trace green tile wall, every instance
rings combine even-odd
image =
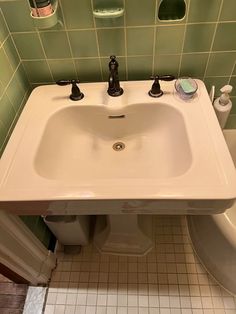
[[[158,8],[161,0],[151,0],[139,1],[137,6],[137,0],[114,0],[114,4],[119,6],[124,5],[125,9],[125,16],[114,20],[105,20],[93,19],[92,9],[105,4],[112,5],[109,0],[59,0],[60,18],[60,23],[51,29],[39,30],[35,28],[29,14],[28,0],[2,1],[0,7],[4,11],[0,15],[0,58],[2,73],[0,80],[0,93],[2,105],[1,110],[4,115],[9,114],[5,121],[0,120],[1,136],[1,147],[9,129],[12,118],[19,108],[26,86],[24,77],[21,81],[21,74],[25,70],[30,82],[34,85],[50,83],[61,78],[68,78],[77,77],[82,81],[104,81],[107,77],[107,66],[109,55],[116,54],[120,62],[120,75],[123,80],[136,79],[148,79],[150,75],[172,73],[177,76],[188,75],[200,78],[204,80],[208,88],[213,84],[217,86],[217,96],[221,85],[229,83],[235,84],[236,69],[235,65],[236,55],[236,43],[235,39],[236,27],[236,0],[185,0],[187,5],[186,17],[179,21],[164,21],[158,20]],[[236,121],[235,116],[236,110],[233,107],[231,121]],[[233,103],[236,108],[236,96],[232,96]],[[18,51],[18,55],[14,47],[14,43]],[[5,93],[7,85],[9,93]],[[13,94],[12,90],[19,92]]]
[[[35,56],[36,54],[40,58],[44,55],[40,50],[42,50],[41,45],[31,47],[27,45],[32,39],[35,40],[35,36],[39,36],[34,33],[27,33],[24,38],[17,38],[18,33],[14,35],[10,33],[6,20],[2,12],[0,4],[0,156],[1,156],[13,130],[19,116],[27,99],[31,87],[22,64],[21,57],[23,53],[29,60],[31,55]],[[50,247],[53,238],[49,230],[40,216],[25,216],[21,218],[24,222],[46,247]],[[18,44],[19,55],[15,47],[14,42]]]
[[[55,238],[52,234],[48,227],[45,224],[42,217],[40,216],[20,216],[21,219],[25,224],[32,232],[41,242],[45,247],[52,250],[53,251],[54,250],[55,242]]]
[[[27,98],[27,93],[30,87],[30,85],[25,73],[24,69],[21,63],[20,57],[15,47],[14,43],[0,5],[0,157],[4,149],[10,136],[15,124],[19,116],[24,104]]]
[[[61,78],[79,78],[82,82],[91,81],[106,81],[108,73],[107,66],[110,54],[116,54],[120,63],[120,76],[123,80],[142,79],[148,79],[150,75],[171,73],[177,76],[184,75],[193,76],[204,80],[209,89],[213,83],[217,88],[217,96],[221,85],[230,83],[235,84],[236,68],[235,70],[236,50],[235,34],[236,30],[236,0],[185,0],[187,8],[185,17],[178,21],[164,21],[158,19],[158,8],[161,0],[112,0],[114,5],[125,7],[125,16],[114,20],[106,20],[94,19],[92,12],[93,8],[105,5],[111,6],[111,0],[59,0],[60,16],[60,23],[51,29],[38,30],[34,26],[29,14],[28,0],[6,1],[0,4],[8,24],[12,38],[18,50],[21,62],[31,83],[36,85],[53,82]],[[0,19],[1,32],[0,39],[7,35],[8,30]],[[236,125],[236,109],[233,108],[229,126]],[[11,71],[6,71],[5,81],[12,75]],[[232,96],[233,103],[236,108],[236,96]],[[6,58],[1,53],[0,60]],[[12,13],[17,14],[17,19]]]

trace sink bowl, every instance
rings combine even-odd
[[[150,87],[150,81],[121,82],[125,94],[118,97],[107,96],[107,83],[85,83],[79,85],[85,96],[81,101],[69,100],[70,87],[51,85],[37,87],[31,94],[13,133],[0,162],[0,208],[19,214],[115,214],[126,213],[145,214],[149,213],[162,214],[206,214],[221,213],[231,206],[236,196],[236,177],[233,163],[203,82],[196,79],[199,88],[195,96],[187,102],[177,96],[173,82],[163,82],[162,87],[164,94],[161,98],[151,98],[148,94]]]
[[[69,106],[58,111],[49,118],[42,136],[34,161],[35,169],[40,176],[51,179],[72,183],[89,184],[92,180],[117,179],[156,179],[176,177],[184,174],[192,164],[191,150],[183,117],[178,110],[166,104],[161,103],[157,105],[146,103],[138,103],[122,108],[119,115],[111,115],[106,106]],[[121,143],[122,147],[117,149],[116,143]]]

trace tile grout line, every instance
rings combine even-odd
[[[97,59],[100,57],[96,56],[92,56],[94,57],[81,57],[63,58],[46,58],[50,61],[55,61],[53,60],[60,61],[67,61],[73,59],[78,60],[82,60]],[[198,54],[202,55],[211,53],[209,52],[211,51],[205,51],[203,52],[184,52],[183,55],[194,55]],[[165,53],[167,54],[161,53],[156,54],[159,56],[181,56],[181,53]],[[138,55],[129,55],[129,57],[135,57],[133,58],[142,57],[151,57],[154,55],[150,54],[146,54],[144,55],[140,54]],[[39,59],[21,59],[21,61],[28,62],[40,61],[44,61],[46,60],[41,58]],[[236,52],[236,50],[233,50],[229,51],[215,51],[214,53],[218,54],[227,53],[232,53]],[[109,58],[108,54],[107,56],[100,56],[101,59],[105,59]],[[125,58],[125,55],[117,55],[117,57],[121,57]]]
[[[3,42],[0,43],[0,49],[3,48],[3,47],[5,43],[11,35],[11,33],[7,22],[1,8],[0,9],[0,14],[1,14],[7,29],[8,33],[6,37],[4,38]]]
[[[3,122],[4,121],[0,120],[4,126],[7,131],[7,133],[6,137],[3,142],[2,146],[0,148],[0,152],[1,152],[6,143],[9,139],[8,136],[9,138],[9,136],[12,132],[14,128],[13,127],[13,126],[15,122],[18,118],[18,114],[21,110],[24,105],[26,100],[27,100],[29,91],[26,91],[21,102],[21,104],[17,112],[16,113],[16,114],[8,130],[7,129],[3,123]]]
[[[233,75],[234,71],[234,70],[236,67],[236,59],[235,62],[233,66],[229,77],[228,83],[229,85],[232,78],[233,77],[235,77],[236,75],[235,76]],[[232,97],[232,96],[231,95],[231,97]]]
[[[94,27],[96,42],[97,50],[99,62],[100,71],[102,82],[104,79],[104,75],[102,67],[101,57],[100,53],[100,49],[98,37],[98,33],[97,31],[98,29],[96,25],[96,19],[94,15],[93,16],[93,21],[94,25],[95,29]],[[94,7],[93,0],[91,0],[91,3],[92,13],[93,15]]]
[[[15,75],[21,64],[22,63],[19,63],[12,75],[11,78],[8,83],[4,89],[2,94],[0,98],[1,101],[3,97],[7,90],[7,89],[11,83]]]
[[[20,61],[20,62],[19,66],[23,65],[22,66],[24,70],[25,75],[26,75],[29,86],[30,88],[30,82],[29,77],[27,71],[26,72],[22,62],[22,59],[19,52],[14,40],[14,39],[11,33],[10,32],[11,39],[15,48],[15,50],[17,54]],[[17,79],[18,83],[21,84],[21,83],[18,77]]]
[[[155,7],[155,15],[154,20],[155,18],[154,22],[155,28],[154,26],[153,42],[153,52],[152,69],[152,76],[156,74],[154,72],[155,70],[155,63],[156,59],[155,61],[156,53],[155,54],[156,50],[156,42],[157,28],[156,24],[158,11],[158,7],[157,2],[159,0],[156,0]]]
[[[11,37],[10,33],[9,33],[4,40],[0,45],[0,49],[2,49],[9,37]]]
[[[142,28],[148,28],[157,26],[159,27],[174,26],[178,25],[179,26],[185,26],[186,23],[184,22],[176,22],[174,23],[158,24],[154,24],[138,25],[126,26],[127,29],[130,29],[135,28],[133,29]],[[112,26],[109,26],[105,27],[99,27],[83,28],[79,28],[67,29],[68,32],[87,31],[89,30],[94,31],[97,29],[98,30],[117,29],[121,29],[124,27],[122,26],[116,26],[110,27]],[[212,21],[210,22],[188,22],[188,25],[192,25],[217,24],[218,22],[216,21]],[[11,32],[11,34],[23,34],[36,33],[36,31],[31,31],[33,30],[29,31]],[[43,30],[42,28],[41,32],[45,33],[50,32],[60,32],[64,30]],[[220,24],[224,24],[235,23],[236,21],[232,20],[233,21],[219,21],[219,25]]]
[[[76,294],[85,296],[85,299],[83,303],[78,303],[77,299],[74,305],[76,308],[76,312],[81,309],[83,312],[97,314],[104,310],[107,314],[111,311],[115,313],[127,313],[131,307],[132,309],[132,313],[138,313],[138,307],[140,304],[140,308],[144,307],[144,313],[148,313],[150,308],[152,313],[156,313],[163,310],[169,313],[173,311],[179,313],[183,311],[183,313],[201,313],[209,310],[212,314],[215,309],[218,309],[222,312],[228,307],[222,303],[222,306],[212,304],[212,298],[216,295],[210,291],[211,287],[216,287],[220,289],[217,295],[222,301],[223,296],[230,297],[233,304],[232,310],[236,308],[235,300],[232,296],[227,294],[214,282],[206,272],[198,271],[197,267],[201,267],[200,262],[196,259],[189,242],[189,238],[185,241],[186,233],[182,220],[179,223],[181,229],[181,246],[190,246],[191,252],[187,250],[181,251],[185,256],[184,261],[177,261],[177,252],[173,246],[173,251],[169,252],[175,255],[173,263],[182,264],[186,267],[189,263],[195,267],[195,270],[191,270],[181,271],[176,268],[173,272],[178,278],[178,275],[186,277],[187,283],[181,282],[181,278],[176,283],[172,283],[167,280],[165,283],[156,282],[154,289],[156,289],[154,294],[151,294],[149,289],[152,284],[150,281],[144,282],[138,280],[129,290],[129,281],[111,281],[108,279],[105,284],[105,291],[99,293],[106,296],[106,304],[100,305],[96,299],[96,304],[89,304],[87,300],[89,295],[97,296],[98,299],[100,282],[99,280],[91,282],[90,277],[85,281],[86,291],[81,291],[78,284]],[[59,308],[55,308],[58,304],[56,300],[58,294],[62,294],[65,299],[63,303],[63,314],[68,312],[73,309],[67,302],[67,295],[73,294],[69,291],[59,290],[59,288],[55,291],[53,285],[51,292],[55,297],[54,301],[50,300],[48,304],[48,314],[55,310],[59,310]],[[172,240],[166,242],[166,240],[160,242],[160,244],[165,246],[169,244],[178,245],[180,242],[176,242],[173,236],[175,235],[179,235],[179,231],[169,230],[168,232],[154,233],[154,239],[156,240],[159,235],[163,235],[172,236]],[[125,305],[119,303],[119,295],[136,296],[136,303],[131,305],[127,300]],[[131,262],[136,263],[138,268],[139,263],[146,265],[148,270],[148,257],[147,255],[147,259],[140,261],[136,260],[134,261],[118,259],[116,261],[119,267],[124,262],[127,264]],[[199,276],[203,274],[207,276],[207,282],[204,283],[199,280],[192,284],[187,275]],[[91,262],[91,254],[86,258],[84,258],[86,252],[86,247],[77,261],[82,264]],[[65,259],[62,257],[59,262],[58,273],[62,272]],[[158,251],[157,246],[158,242],[157,242],[153,253],[155,256],[155,260],[149,261],[156,263]],[[154,304],[150,303],[149,296],[153,296],[160,302]],[[209,294],[205,295],[201,290],[201,286],[209,288]],[[191,286],[197,287],[200,294],[191,293]],[[100,258],[101,263],[107,263],[107,266],[114,262],[109,259],[107,261]],[[86,271],[89,273],[94,271],[83,267],[79,269],[81,273]],[[115,273],[122,273],[129,274],[129,270],[124,270],[120,272],[120,267]],[[194,259],[193,261],[186,260],[187,254],[191,254]],[[57,288],[61,283],[58,278],[54,282]],[[100,267],[95,273],[101,273],[105,270]],[[111,296],[116,298],[108,304],[108,299]],[[204,298],[207,296],[210,303],[206,304]],[[168,251],[164,249],[158,253],[168,253]],[[115,272],[110,270],[108,266],[107,272],[111,274]],[[147,275],[148,271],[143,270],[140,272]],[[170,301],[178,301],[176,306]],[[69,263],[73,263],[74,259],[69,259]],[[168,268],[167,271],[161,272],[164,273],[169,274]],[[163,285],[164,292],[160,290]],[[166,260],[161,262],[166,264]],[[65,273],[69,269],[64,269]],[[158,274],[158,270],[153,272]],[[189,302],[188,306],[186,306],[186,302]],[[132,287],[135,289],[132,293]],[[92,290],[89,292],[90,286]],[[172,293],[170,289],[174,289]],[[95,253],[95,248],[92,249]],[[95,286],[96,291],[93,290]],[[103,309],[99,307],[102,305]],[[73,273],[72,269],[69,270]],[[89,250],[87,254],[91,251]],[[146,304],[143,303],[144,300]]]
[[[46,53],[44,47],[40,33],[39,29],[37,28],[36,32],[41,45],[42,50],[44,55],[45,60],[44,60],[46,63],[49,70],[49,72],[51,76],[52,82],[54,82],[54,78],[52,73],[51,68],[48,61]]]
[[[5,87],[2,94],[0,98],[1,101],[4,96],[6,96],[7,97],[13,110],[15,114],[14,118],[8,130],[7,127],[6,128],[4,121],[1,120],[1,123],[7,132],[6,138],[4,140],[0,149],[0,151],[1,151],[5,144],[6,139],[7,140],[9,132],[11,132],[11,129],[14,122],[17,117],[18,111],[15,110],[15,108],[7,92],[7,90],[12,81],[15,76],[16,73],[20,67],[22,62],[18,50],[12,37],[12,35],[9,27],[4,15],[2,11],[2,9],[0,9],[0,12],[2,16],[8,31],[8,34],[4,41],[1,44],[0,49],[2,49],[7,58],[8,61],[13,71],[11,78],[8,83]],[[16,52],[19,59],[19,62],[15,69],[14,69],[11,61],[4,47],[6,43],[9,38],[10,38],[12,42]],[[27,90],[24,95],[20,106],[18,109],[19,110],[21,107],[26,94],[27,94],[28,90]],[[16,78],[17,82],[20,84],[19,80],[20,79]]]
[[[124,32],[125,48],[124,46],[125,50],[125,77],[128,82],[128,55],[127,38],[127,29],[126,12],[126,0],[123,0],[124,10]]]
[[[76,72],[77,80],[78,78],[78,74],[75,62],[75,59],[73,57],[73,51],[71,45],[71,43],[69,37],[67,25],[65,17],[63,8],[61,0],[57,0],[59,1],[60,9],[61,7],[62,16],[64,24],[64,27],[68,43],[71,56],[72,57],[67,59],[67,60],[71,60],[71,58],[73,63],[75,74]],[[56,59],[51,59],[54,60]],[[62,60],[64,60],[63,58]]]
[[[212,38],[209,54],[207,60],[203,77],[203,81],[205,79],[208,67],[210,60],[211,55],[214,43],[216,34],[217,31],[220,18],[220,17],[222,10],[224,2],[224,0],[221,0],[221,2],[217,18],[217,21],[215,26],[214,31]]]
[[[182,65],[182,61],[183,57],[184,47],[186,35],[188,22],[188,18],[191,4],[191,0],[189,0],[187,9],[186,18],[184,26],[183,39],[181,52],[180,57],[179,63],[178,74],[178,78],[180,75]]]

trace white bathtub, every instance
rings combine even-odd
[[[195,250],[199,258],[206,268],[221,285],[232,293],[236,295],[236,203],[223,214],[208,216],[187,216],[189,232]],[[236,168],[236,129],[234,130],[224,130],[224,135]]]

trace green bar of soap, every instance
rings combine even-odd
[[[196,87],[192,86],[191,81],[188,79],[180,79],[180,82],[179,82],[182,89],[184,93],[194,93],[196,89],[194,88]]]

